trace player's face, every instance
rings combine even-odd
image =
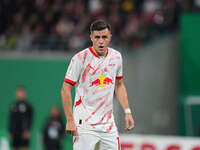
[[[112,36],[109,30],[107,28],[99,31],[93,31],[90,36],[91,40],[93,43],[93,47],[96,53],[100,56],[104,56],[106,53],[107,47],[109,44]]]

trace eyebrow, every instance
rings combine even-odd
[[[109,37],[106,35],[100,36],[96,35],[95,38],[101,38],[99,37],[105,38]]]

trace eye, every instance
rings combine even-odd
[[[95,36],[95,39],[99,39],[101,37],[99,36]]]
[[[103,39],[107,39],[109,37],[105,36],[102,36]]]

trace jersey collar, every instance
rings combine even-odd
[[[93,51],[92,47],[89,47],[90,52],[95,56],[95,57],[100,58],[99,55],[98,55]],[[108,47],[105,55],[105,58],[108,54]]]

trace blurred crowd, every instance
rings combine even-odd
[[[0,4],[0,50],[8,50],[23,51],[40,50],[69,51],[76,51],[91,45],[89,37],[89,24],[96,19],[104,19],[111,24],[112,30],[112,36],[113,34],[111,45],[115,47],[127,48],[132,49],[137,48],[143,45],[147,42],[161,34],[175,31],[178,27],[178,16],[181,11],[189,11],[200,8],[200,0],[13,0],[1,0]]]

